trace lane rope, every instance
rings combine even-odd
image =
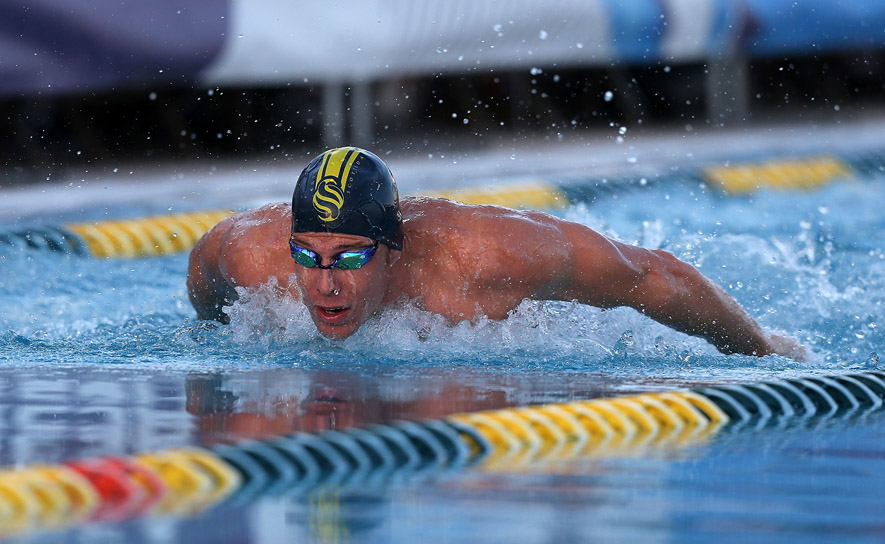
[[[394,422],[316,433],[300,432],[258,440],[139,453],[134,455],[73,460],[57,465],[34,465],[0,470],[0,536],[19,535],[29,531],[57,530],[87,523],[114,522],[150,515],[183,516],[198,513],[221,504],[244,505],[259,498],[346,486],[385,485],[402,480],[436,476],[470,467],[488,471],[544,471],[583,459],[642,454],[649,451],[702,446],[724,429],[783,425],[791,421],[827,421],[836,417],[853,417],[881,409],[885,401],[885,373],[877,372],[784,379],[741,385],[725,385],[456,414],[435,420]]]
[[[464,188],[420,193],[425,196],[443,197],[469,204],[488,204],[508,207],[548,210],[565,209],[578,203],[589,203],[608,195],[641,188],[648,185],[691,180],[707,184],[730,195],[744,195],[761,189],[780,190],[811,190],[839,179],[864,179],[885,173],[885,151],[867,150],[852,153],[826,154],[795,158],[769,158],[737,163],[707,165],[696,168],[658,174],[611,177],[564,176],[481,188]],[[0,252],[4,247],[45,250],[80,255],[127,258],[157,256],[189,251],[202,235],[222,220],[233,214],[233,210],[209,210],[131,219],[68,224],[58,227],[0,228]]]

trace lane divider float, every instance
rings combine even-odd
[[[568,176],[556,179],[528,181],[481,188],[467,188],[421,193],[425,196],[443,197],[469,204],[490,204],[508,207],[547,210],[564,209],[581,202],[590,202],[610,194],[639,189],[651,183],[657,184],[693,180],[710,185],[732,195],[746,194],[763,188],[777,190],[799,190],[816,188],[840,178],[865,178],[885,173],[885,151],[862,151],[851,154],[829,154],[791,159],[775,158],[747,162],[710,165],[650,176],[601,177]],[[225,218],[233,214],[233,210],[211,210],[131,219],[67,224],[60,227],[49,227],[0,229],[0,250],[5,246],[16,248],[37,249],[98,257],[142,257],[164,255],[190,250],[203,234]]]
[[[87,523],[114,522],[150,515],[178,516],[193,515],[220,504],[246,505],[257,498],[347,486],[380,486],[410,478],[433,477],[470,467],[488,471],[537,471],[574,466],[574,461],[700,446],[725,429],[758,428],[795,421],[828,421],[834,417],[852,417],[881,409],[885,400],[885,372],[868,372],[856,374],[785,379],[742,385],[725,385],[456,414],[438,420],[393,422],[313,434],[303,432],[230,444],[170,449],[133,455],[74,460],[57,465],[34,465],[0,470],[0,537],[38,530],[55,530]]]
[[[707,168],[704,176],[730,194],[746,194],[754,192],[761,186],[771,189],[780,190],[813,189],[840,177],[848,177],[854,174],[848,163],[837,157],[827,155],[802,159],[774,160],[751,164],[729,165]]]
[[[187,251],[210,229],[235,212],[231,210],[211,210],[203,211],[162,215],[130,219],[66,224],[59,227],[0,229],[0,248],[4,245],[22,249],[39,249],[72,254],[99,257],[144,257],[164,255]]]

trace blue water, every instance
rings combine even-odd
[[[810,350],[807,361],[722,355],[701,340],[676,333],[626,308],[607,311],[572,304],[525,302],[507,321],[452,325],[411,307],[387,310],[346,341],[333,343],[317,335],[300,304],[270,298],[268,289],[245,294],[231,310],[231,326],[197,324],[185,292],[186,255],[140,260],[96,260],[0,247],[0,463],[57,462],[71,457],[123,453],[289,431],[339,428],[400,418],[439,417],[453,412],[604,396],[629,392],[879,368],[885,295],[885,250],[882,243],[885,178],[843,181],[808,193],[763,192],[731,198],[697,182],[651,184],[557,212],[622,240],[673,252],[725,287],[766,329],[794,336]],[[579,461],[555,470],[492,474],[468,471],[372,489],[341,489],[322,494],[263,499],[248,507],[213,511],[193,519],[148,520],[33,536],[38,542],[193,541],[432,542],[705,541],[881,541],[885,532],[881,493],[885,452],[881,415],[870,416],[777,429],[735,430],[691,449]]]
[[[248,293],[230,310],[233,326],[214,329],[197,326],[185,292],[186,255],[140,260],[93,260],[58,254],[23,251],[0,246],[4,272],[0,280],[2,359],[15,364],[83,362],[169,368],[235,369],[253,365],[343,365],[369,360],[383,364],[476,364],[590,371],[633,366],[637,359],[681,373],[685,354],[715,366],[793,368],[795,362],[777,358],[762,361],[739,356],[723,357],[702,341],[677,334],[627,309],[608,311],[563,303],[524,303],[507,322],[482,322],[451,327],[435,316],[412,309],[395,309],[368,323],[360,333],[342,343],[330,343],[319,337],[299,304],[278,301],[264,292]],[[877,203],[884,201],[881,179],[841,182],[811,193],[762,192],[749,197],[726,197],[705,185],[658,185],[607,197],[560,213],[624,241],[673,252],[725,287],[765,328],[794,336],[811,350],[810,366],[836,369],[867,364],[882,347],[878,333],[883,295],[882,217]]]

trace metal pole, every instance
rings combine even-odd
[[[354,145],[366,148],[371,148],[374,144],[374,120],[373,97],[371,87],[371,82],[364,80],[354,83],[351,89],[351,100],[352,138]]]
[[[723,126],[727,124],[739,123],[747,120],[749,116],[749,64],[745,58],[739,55],[730,55],[713,59],[707,63],[706,92],[707,115],[713,126]]]
[[[322,108],[321,115],[323,144],[327,148],[335,147],[343,145],[345,116],[344,85],[340,83],[330,83],[323,86],[322,99]]]

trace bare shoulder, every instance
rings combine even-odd
[[[516,210],[499,206],[463,204],[449,200],[438,198],[416,198],[407,200],[402,207],[407,235],[420,236],[430,236],[436,239],[470,248],[506,248],[513,251],[525,248],[526,244],[539,243],[546,239],[555,238],[561,235],[562,220],[543,212],[528,210]]]
[[[190,254],[187,281],[188,295],[197,313],[198,319],[211,319],[228,322],[223,307],[237,299],[236,287],[254,287],[266,283],[272,276],[277,277],[282,288],[288,288],[289,267],[293,265],[286,259],[290,214],[288,204],[272,204],[234,215],[222,221],[203,236],[195,245]]]
[[[257,244],[264,245],[278,243],[280,237],[287,238],[289,234],[291,225],[291,206],[287,203],[274,203],[240,213],[228,218],[229,224],[226,229],[226,234],[236,246],[241,246],[245,248],[253,247]]]
[[[411,197],[403,200],[402,206],[403,216],[407,231],[417,234],[431,233],[435,236],[461,238],[473,240],[479,235],[487,243],[502,239],[508,239],[516,235],[548,234],[559,229],[562,220],[543,212],[530,210],[518,210],[492,205],[476,205],[464,204],[446,199],[425,197]]]
[[[450,277],[468,277],[480,287],[519,277],[529,283],[546,282],[550,267],[539,267],[541,260],[549,263],[553,259],[562,260],[568,257],[567,248],[563,246],[562,220],[542,212],[517,210],[489,205],[467,205],[443,199],[429,198],[406,199],[402,206],[405,221],[404,226],[410,260],[434,260],[436,267],[445,266]]]
[[[266,282],[271,275],[279,275],[281,266],[289,264],[285,258],[288,254],[287,245],[291,219],[290,205],[286,203],[276,203],[236,214],[224,220],[208,232],[196,245],[192,254],[192,259],[197,256],[224,281],[234,286],[256,286]]]

